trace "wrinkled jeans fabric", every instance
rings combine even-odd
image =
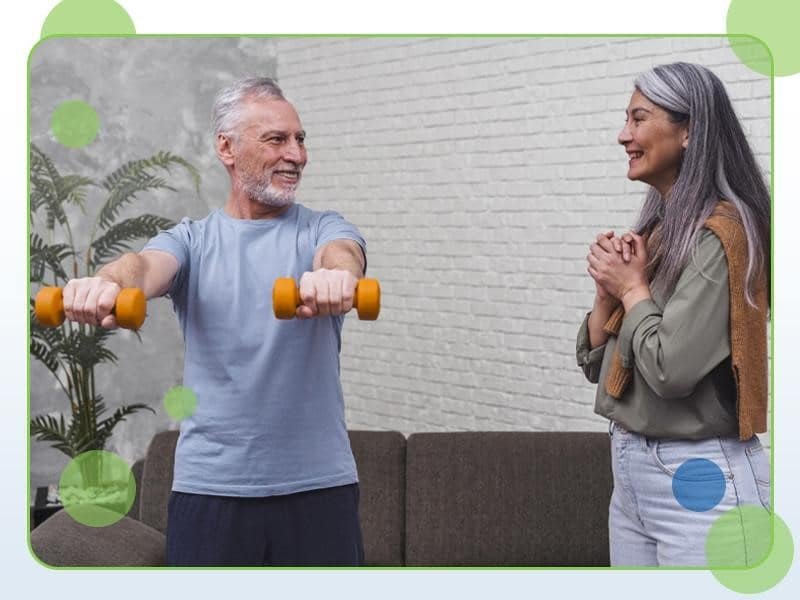
[[[658,439],[627,431],[612,421],[609,426],[614,487],[609,507],[609,528],[610,560],[612,566],[706,566],[705,542],[710,527],[722,515],[736,506],[753,505],[770,511],[770,470],[768,457],[757,436],[743,442],[735,437],[718,437],[700,440]],[[725,491],[717,506],[704,511],[691,510],[681,505],[675,497],[672,484],[675,471],[686,461],[693,458],[702,458],[713,462],[720,468],[725,479]]]

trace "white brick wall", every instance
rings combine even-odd
[[[574,360],[575,329],[593,300],[593,285],[585,270],[587,247],[598,231],[632,225],[646,186],[626,180],[626,158],[616,142],[636,74],[657,64],[679,60],[698,62],[714,70],[726,84],[765,173],[769,170],[770,80],[745,68],[721,38],[469,38],[336,38],[278,39],[278,74],[281,85],[297,107],[308,133],[309,160],[300,200],[313,208],[335,208],[360,227],[368,242],[369,274],[381,280],[384,306],[380,321],[369,323],[347,318],[341,368],[350,428],[396,429],[405,432],[441,430],[603,430],[607,424],[592,411],[595,387],[585,381]]]

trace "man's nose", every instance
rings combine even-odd
[[[300,164],[305,163],[305,150],[299,143],[297,140],[288,140],[284,147],[283,157],[285,161]]]

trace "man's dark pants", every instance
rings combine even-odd
[[[363,546],[358,513],[359,489],[357,484],[261,498],[249,498],[192,494],[173,491],[169,499],[167,537],[167,566],[359,566],[363,564]]]

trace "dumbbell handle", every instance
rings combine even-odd
[[[115,316],[119,326],[126,329],[139,330],[145,319],[146,300],[141,288],[123,288],[117,296],[112,312]],[[34,311],[38,322],[45,327],[58,327],[65,321],[65,314],[63,304],[63,289],[59,287],[43,287],[37,294],[35,301]]]
[[[302,304],[297,283],[291,278],[280,278],[275,281],[273,289],[273,308],[275,315],[278,319],[294,319],[296,309]],[[380,287],[377,279],[363,278],[358,281],[353,299],[353,307],[358,311],[360,320],[376,320],[380,311]]]

